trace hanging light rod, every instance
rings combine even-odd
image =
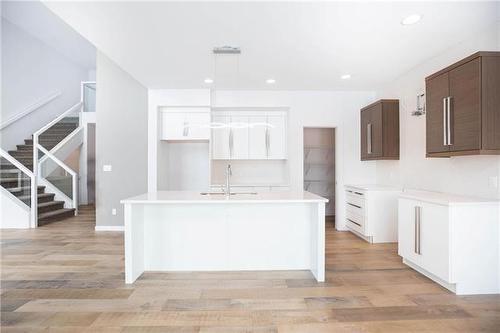
[[[213,49],[213,53],[216,54],[241,54],[241,49],[238,47],[227,46],[223,46],[221,47],[214,47]]]

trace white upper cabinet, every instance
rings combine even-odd
[[[286,144],[287,140],[286,121],[286,112],[256,112],[234,111],[225,111],[223,112],[214,112],[212,118],[212,159],[228,159],[235,160],[258,159],[286,159]]]
[[[286,159],[286,124],[285,117],[281,115],[276,116],[268,116],[267,119],[268,124],[267,143],[267,159]]]
[[[248,117],[244,116],[231,116],[231,123],[229,143],[230,147],[230,159],[249,159],[249,138]]]
[[[230,159],[230,130],[229,126],[230,122],[230,117],[222,115],[213,115],[212,118],[212,159]]]
[[[209,108],[195,107],[192,108],[188,107],[166,107],[161,109],[161,132],[160,136],[161,140],[171,140],[175,141],[182,140],[209,140],[210,134],[210,115]]]
[[[249,159],[267,159],[267,148],[266,141],[267,143],[266,135],[268,126],[267,123],[267,116],[250,116],[249,119]]]

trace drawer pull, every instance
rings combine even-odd
[[[358,205],[353,204],[348,202],[348,204],[354,207],[361,209],[362,207]]]
[[[364,194],[360,192],[353,192],[353,193],[358,195],[363,196]]]
[[[348,221],[359,226],[360,228],[361,226],[362,225],[348,218],[346,218]]]

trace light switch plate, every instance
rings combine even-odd
[[[114,207],[112,210],[112,215],[117,215],[117,211]]]
[[[112,170],[112,165],[103,165],[103,171],[106,172],[111,172]]]

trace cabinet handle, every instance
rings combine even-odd
[[[183,131],[183,135],[184,137],[188,136],[189,132],[189,123],[186,121],[184,121],[183,126],[184,126]]]
[[[269,157],[270,143],[269,129],[270,128],[266,127],[265,139],[266,149],[266,156]]]
[[[453,97],[447,97],[447,143],[450,147],[453,144],[451,138],[451,110],[452,112],[451,105],[451,98]]]
[[[414,226],[415,230],[414,235],[414,249],[415,253],[421,255],[421,208],[423,208],[419,206],[415,206],[414,217]]]
[[[233,148],[234,144],[233,139],[233,131],[231,127],[229,135],[229,142],[230,156],[232,159],[233,155]]]
[[[360,228],[361,226],[362,225],[348,218],[346,218],[348,221],[359,226]]]
[[[348,205],[350,205],[357,208],[361,209],[361,206],[353,204],[348,202]]]
[[[447,138],[447,121],[448,117],[447,99],[446,97],[444,98],[443,99],[443,145],[446,146],[448,145]]]
[[[367,152],[368,154],[372,154],[372,125],[373,124],[369,123],[367,125]]]

